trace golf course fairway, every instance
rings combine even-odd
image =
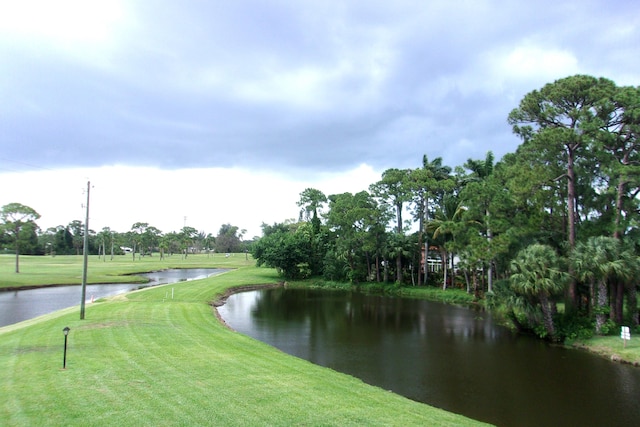
[[[358,379],[283,353],[272,347],[231,330],[216,318],[212,303],[230,288],[247,285],[272,284],[280,281],[274,270],[255,267],[243,261],[233,270],[211,278],[149,288],[87,304],[85,320],[80,320],[78,306],[0,329],[0,426],[103,426],[201,426],[205,425],[238,426],[280,425],[329,426],[417,425],[426,426],[474,426],[482,423],[410,400],[385,390],[364,383]],[[64,327],[70,328],[66,358],[66,369],[63,369]]]

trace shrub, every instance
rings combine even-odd
[[[556,319],[556,324],[558,336],[563,340],[575,340],[573,339],[586,340],[592,338],[594,335],[594,323],[592,319],[578,314],[573,316],[558,315]]]
[[[618,327],[614,321],[610,319],[607,319],[605,323],[602,325],[601,330],[601,334],[604,335],[614,335],[617,333]]]

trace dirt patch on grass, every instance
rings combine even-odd
[[[120,327],[127,326],[130,322],[123,321],[119,321],[117,322],[102,322],[78,326],[77,329],[84,330],[99,329],[116,327]]]
[[[29,346],[27,347],[19,347],[12,350],[12,351],[14,355],[18,355],[30,353],[54,352],[57,351],[57,348],[41,346]]]

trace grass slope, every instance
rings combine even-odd
[[[0,426],[42,425],[155,425],[171,426],[210,425],[240,426],[253,425],[396,425],[460,426],[481,424],[469,419],[409,400],[393,393],[365,384],[357,379],[285,354],[274,348],[228,329],[217,320],[209,303],[231,287],[251,284],[274,283],[278,279],[272,270],[255,268],[238,256],[234,261],[215,262],[216,267],[236,265],[239,269],[207,279],[151,288],[96,302],[87,306],[86,320],[79,320],[79,309],[69,309],[0,329]],[[62,369],[63,341],[62,328],[70,326],[66,371]],[[91,260],[90,271],[95,268],[96,260]]]
[[[628,363],[640,368],[640,339],[637,335],[632,333],[632,338],[625,343],[619,335],[601,336],[595,336],[587,340],[575,340],[567,343],[567,345],[586,350],[616,362]]]

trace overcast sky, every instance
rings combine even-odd
[[[124,233],[137,221],[148,222],[166,232],[179,230],[184,224],[215,234],[224,222],[247,229],[247,236],[259,235],[261,222],[272,223],[297,216],[299,193],[310,185],[328,194],[366,189],[387,168],[419,167],[423,155],[442,157],[448,166],[462,165],[468,158],[481,159],[492,149],[497,159],[520,144],[505,120],[525,94],[559,78],[581,73],[610,78],[619,85],[640,85],[640,2],[633,0],[452,1],[448,0],[341,1],[87,0],[0,0],[0,206],[13,201],[31,206],[43,216],[38,225],[45,228],[84,218],[83,188],[92,181],[90,227],[97,231],[106,226]]]

